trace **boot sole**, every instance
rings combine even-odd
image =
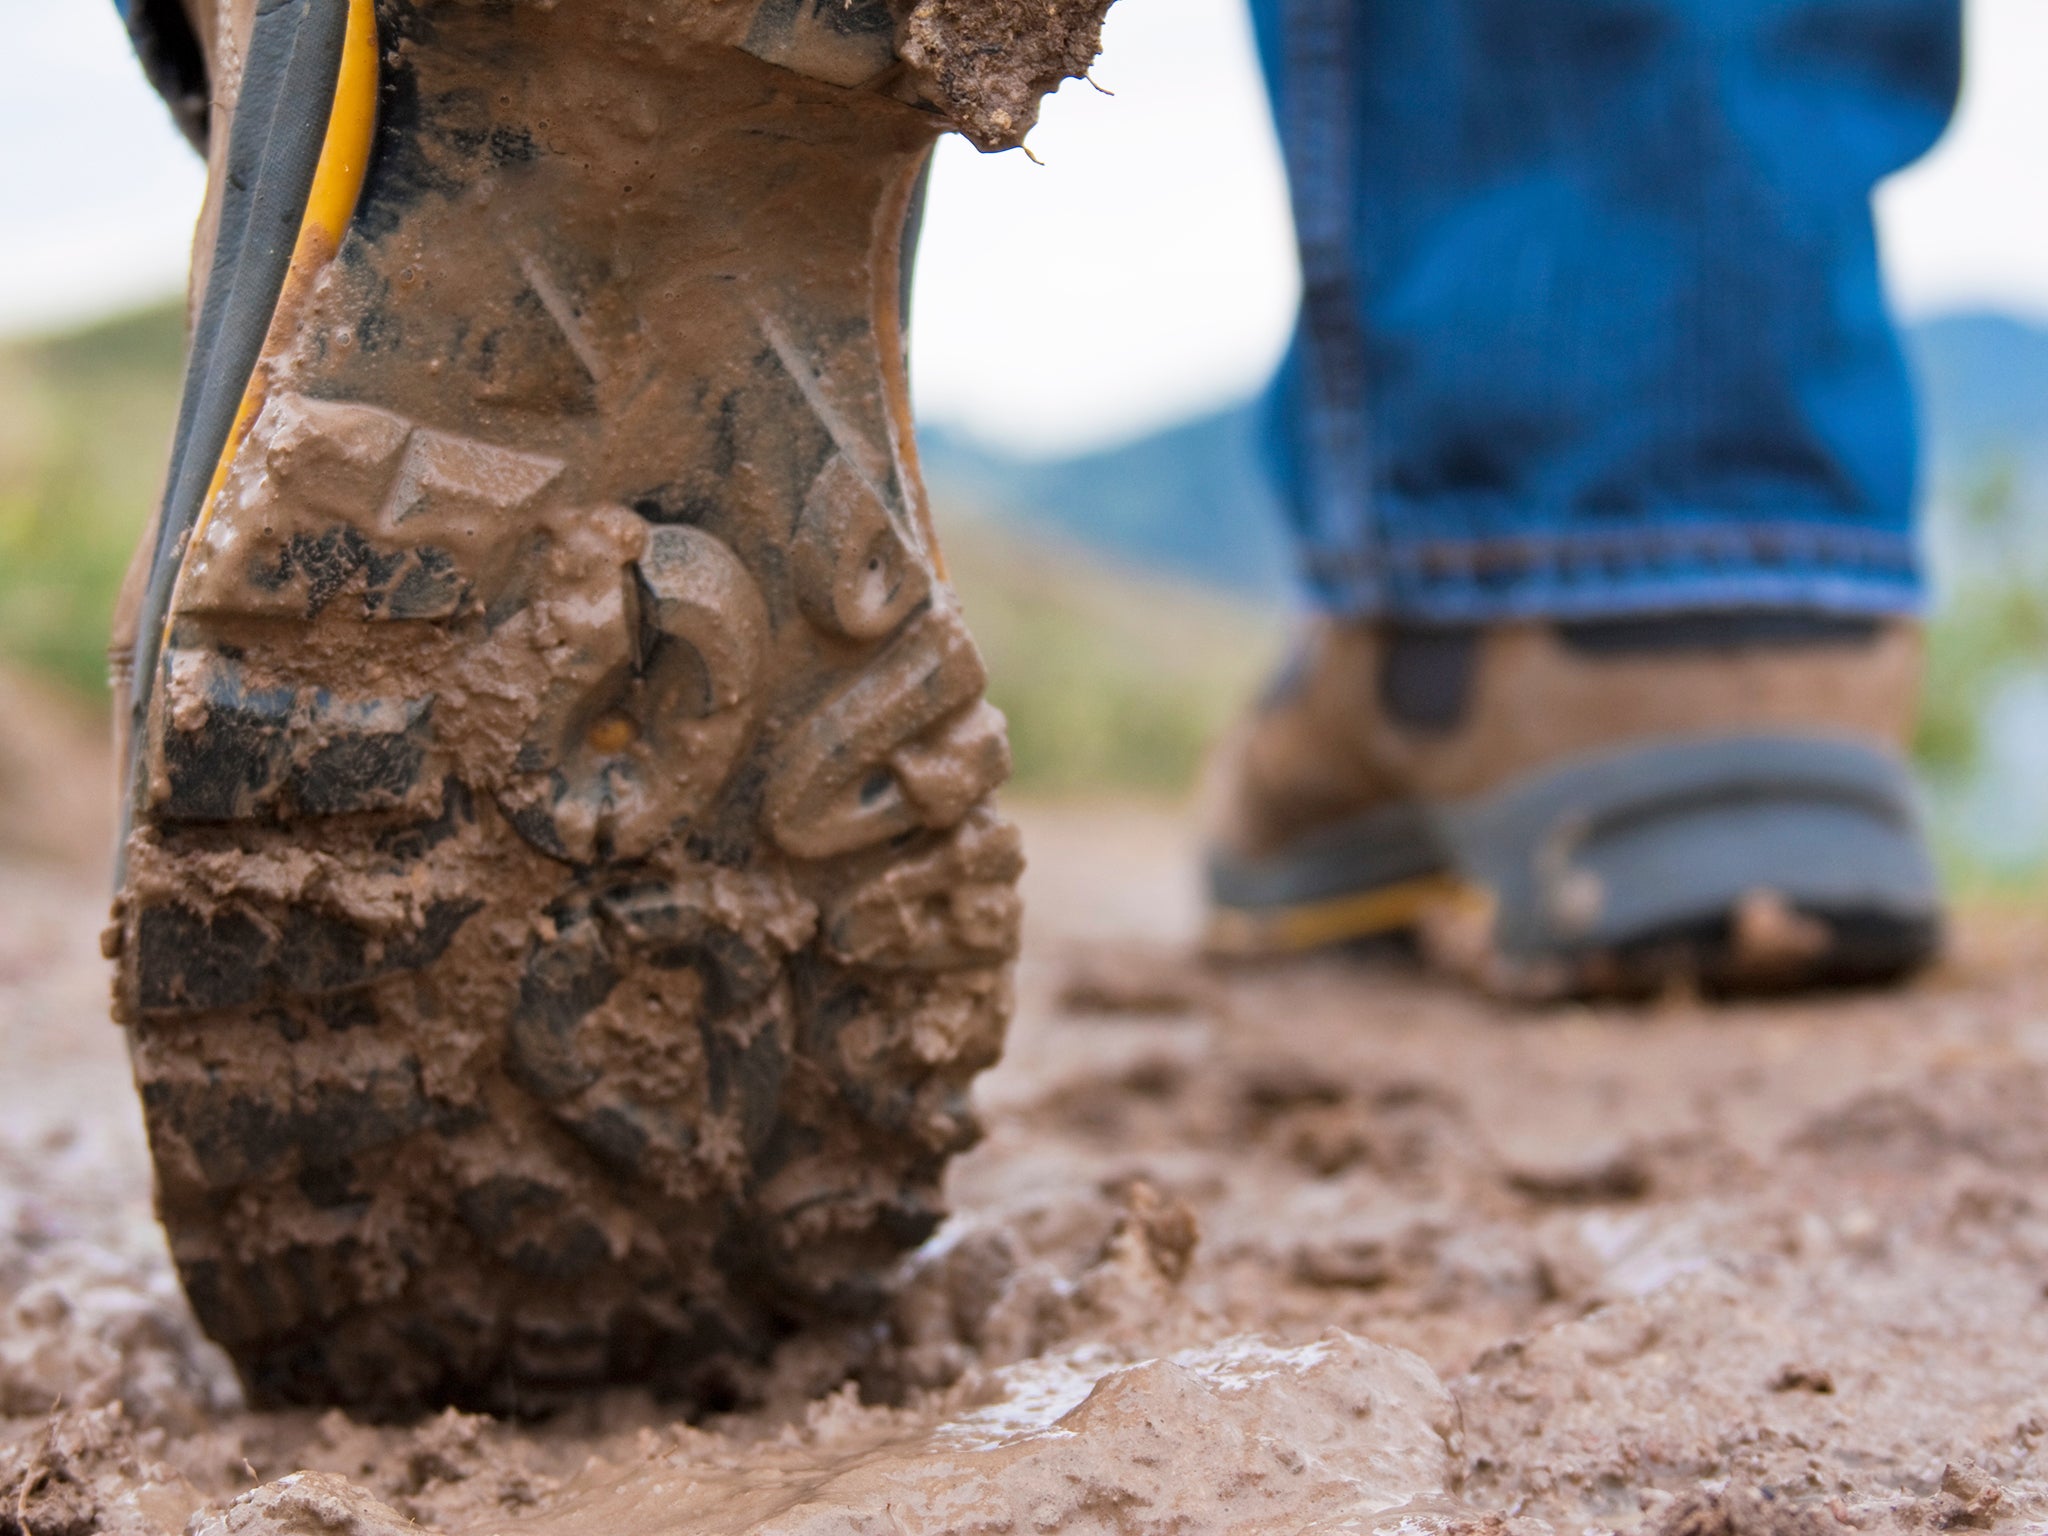
[[[937,126],[927,113],[840,82],[875,46],[864,32],[794,39],[772,4],[740,48],[691,40],[627,5],[429,7],[379,0],[362,79],[364,1],[290,0],[260,8],[227,156],[246,171],[225,206],[142,630],[127,839],[111,946],[174,1257],[202,1325],[229,1350],[257,1404],[338,1403],[381,1416],[445,1404],[530,1413],[594,1382],[640,1381],[714,1407],[751,1393],[781,1339],[873,1315],[892,1259],[935,1229],[943,1164],[977,1136],[966,1089],[999,1052],[1018,928],[1019,843],[990,802],[1009,765],[1002,724],[939,564],[917,475],[900,350],[900,231]],[[321,251],[315,223],[365,88],[377,107],[360,187]]]
[[[1485,893],[1492,917],[1481,970],[1496,991],[1532,998],[1644,993],[1681,981],[1713,991],[1742,992],[1885,982],[1921,969],[1939,951],[1941,897],[1908,768],[1892,755],[1825,737],[1760,736],[1653,746],[1577,763],[1436,812],[1438,834],[1462,877]]]
[[[1203,946],[1218,959],[1251,959],[1299,954],[1332,947],[1366,945],[1407,935],[1433,911],[1460,898],[1465,889],[1446,866],[1443,850],[1426,811],[1413,804],[1395,804],[1368,811],[1275,854],[1258,859],[1213,849],[1206,864],[1210,906]]]
[[[1459,803],[1384,806],[1263,861],[1211,855],[1209,951],[1225,959],[1280,956],[1364,941],[1416,943],[1500,994],[1527,1000],[1648,994],[1678,981],[1728,993],[1895,981],[1929,963],[1941,946],[1940,894],[1907,769],[1893,758],[1853,744],[1821,739],[1760,737],[1653,746],[1571,765]]]

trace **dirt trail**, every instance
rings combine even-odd
[[[251,1415],[189,1319],[148,1211],[146,1157],[95,944],[104,904],[90,871],[0,853],[0,1536],[261,1532],[638,1533],[1078,1530],[1508,1532],[1659,1529],[1665,1536],[1961,1528],[2048,1530],[2048,926],[1989,914],[1964,923],[1958,959],[1907,994],[1713,1009],[1691,1002],[1510,1017],[1390,963],[1331,963],[1217,979],[1186,960],[1193,907],[1182,823],[1159,811],[1026,807],[1031,915],[1013,1048],[980,1091],[991,1134],[951,1175],[954,1219],[911,1264],[886,1335],[790,1352],[770,1403],[688,1427],[643,1398],[619,1396],[539,1426],[450,1415],[411,1428],[369,1428],[333,1414]],[[851,1360],[862,1380],[812,1399]]]

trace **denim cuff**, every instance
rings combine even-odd
[[[1537,618],[1648,616],[1706,609],[1773,608],[1879,616],[1917,616],[1925,606],[1925,584],[1916,540],[1892,531],[1790,522],[1719,522],[1673,520],[1652,528],[1396,542],[1373,549],[1309,546],[1302,551],[1304,580],[1312,603],[1337,616],[1428,623],[1482,623]]]

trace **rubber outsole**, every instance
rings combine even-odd
[[[943,1164],[977,1136],[966,1088],[999,1053],[1019,924],[1019,843],[990,802],[1009,760],[979,660],[941,575],[917,476],[901,357],[898,244],[937,125],[917,109],[647,26],[633,6],[419,8],[383,0],[380,120],[367,180],[339,254],[308,284],[215,271],[159,559],[160,643],[141,673],[132,817],[112,948],[173,1251],[195,1309],[259,1403],[336,1403],[388,1415],[444,1404],[529,1413],[596,1382],[639,1381],[711,1406],[748,1394],[783,1338],[873,1316],[893,1257],[934,1230]],[[218,493],[187,509],[215,438],[228,451]],[[307,179],[298,154],[262,158],[256,188]],[[239,442],[219,410],[259,384]],[[272,337],[241,380],[238,337]],[[245,85],[237,141],[264,98]]]
[[[1568,764],[1465,802],[1384,807],[1260,862],[1211,857],[1211,950],[1225,956],[1284,954],[1438,927],[1483,930],[1462,960],[1497,991],[1530,998],[1641,993],[1681,980],[1721,991],[1889,981],[1924,966],[1940,948],[1940,894],[1907,769],[1892,757],[1853,743],[1821,738],[1751,737],[1659,744]]]
[[[1682,977],[1719,989],[1768,988],[1891,979],[1924,965],[1939,945],[1941,901],[1910,774],[1901,760],[1858,743],[1822,737],[1753,736],[1653,745],[1577,762],[1517,782],[1495,795],[1437,809],[1438,832],[1462,877],[1486,892],[1495,911],[1490,945],[1497,986],[1516,993],[1542,995],[1642,990]]]
[[[1367,941],[1410,930],[1437,905],[1456,896],[1457,886],[1428,813],[1416,804],[1395,804],[1377,808],[1320,832],[1296,846],[1256,859],[1216,848],[1209,853],[1206,872],[1211,905],[1204,946],[1218,958],[1251,958]]]

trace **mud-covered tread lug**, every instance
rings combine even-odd
[[[644,1116],[621,1104],[606,1104],[563,1119],[564,1128],[611,1172],[631,1178],[640,1172],[657,1137],[648,1127]]]
[[[278,937],[272,965],[292,991],[315,996],[361,985],[372,977],[372,936],[348,922],[317,911],[301,908],[289,912]]]
[[[347,992],[343,991],[309,1000],[309,1005],[326,1029],[337,1034],[353,1029],[375,1026],[380,1020],[374,997],[365,992]]]
[[[500,798],[496,803],[497,811],[530,847],[567,865],[577,862],[560,835],[547,805],[510,803]],[[559,791],[550,798],[557,800],[561,797]]]
[[[175,1255],[182,1287],[196,1319],[208,1335],[216,1339],[228,1338],[236,1325],[237,1303],[230,1295],[225,1265],[219,1259],[180,1253]]]
[[[386,976],[428,968],[444,954],[462,927],[484,904],[476,900],[448,900],[429,903],[416,926],[388,933],[368,930],[343,917],[309,907],[294,907],[279,915],[229,906],[206,914],[176,903],[155,903],[134,915],[138,1006],[145,1016],[226,1012],[278,999],[313,998],[357,989]],[[337,1017],[355,1011],[353,1005],[342,1005]]]
[[[586,919],[575,921],[551,941],[537,941],[529,952],[510,1024],[508,1064],[517,1082],[545,1101],[565,1100],[596,1083],[600,1073],[579,1058],[574,1039],[586,1016],[609,997],[622,978],[596,925]]]
[[[227,910],[207,916],[181,905],[159,904],[142,909],[135,918],[133,969],[140,979],[139,1004],[144,1013],[225,1011],[252,1005],[264,995],[264,981],[275,946],[271,933],[246,912]]]
[[[509,1362],[516,1376],[541,1392],[555,1386],[572,1387],[577,1383],[604,1379],[610,1359],[610,1337],[604,1328],[587,1324],[535,1323],[515,1328],[510,1339]]]
[[[163,721],[152,764],[161,788],[156,811],[168,822],[220,823],[272,816],[284,810],[315,817],[398,809],[414,799],[432,744],[432,699],[337,698],[323,691],[254,682],[238,659],[229,652],[180,649],[167,656],[164,687],[173,704]]]
[[[162,809],[166,818],[194,821],[226,821],[249,816],[273,800],[289,767],[291,751],[288,729],[294,699],[290,689],[244,691],[229,683],[209,691],[202,724],[194,730],[167,730],[162,752],[161,769],[165,790]]]
[[[357,1170],[349,1160],[315,1163],[302,1168],[295,1181],[297,1189],[313,1209],[328,1212],[343,1210],[366,1211],[369,1202],[358,1180]]]
[[[408,862],[420,861],[474,824],[476,817],[475,798],[459,779],[449,776],[442,781],[439,797],[440,810],[430,819],[380,831],[375,835],[374,846],[378,854],[390,860]]]
[[[399,706],[399,719],[390,729],[329,729],[291,774],[289,785],[294,808],[305,815],[322,816],[365,812],[401,806],[414,793],[426,760],[430,737],[431,702],[418,700]]]
[[[141,1092],[153,1122],[185,1144],[207,1188],[228,1189],[307,1167],[340,1165],[359,1153],[432,1127],[437,1117],[414,1067],[371,1070],[358,1082],[314,1081],[271,1095],[253,1086],[230,1088],[208,1081],[148,1081]]]
[[[459,1219],[474,1236],[516,1272],[543,1281],[572,1282],[589,1275],[610,1259],[612,1249],[600,1229],[572,1209],[561,1189],[532,1179],[507,1176],[492,1178],[460,1192],[455,1203]]]
[[[782,1088],[788,1071],[788,1055],[773,1031],[765,1028],[743,1043],[736,1042],[723,1030],[708,1022],[701,1030],[708,1073],[709,1097],[714,1110],[738,1107],[743,1145],[750,1154],[758,1154],[767,1144],[777,1125]]]
[[[934,1234],[943,1221],[945,1213],[934,1205],[908,1200],[886,1202],[877,1212],[877,1229],[888,1242],[906,1249],[918,1247]]]
[[[561,1210],[566,1198],[561,1188],[529,1177],[513,1175],[490,1175],[457,1192],[454,1209],[464,1225],[480,1240],[494,1244],[503,1240],[525,1221]]]

